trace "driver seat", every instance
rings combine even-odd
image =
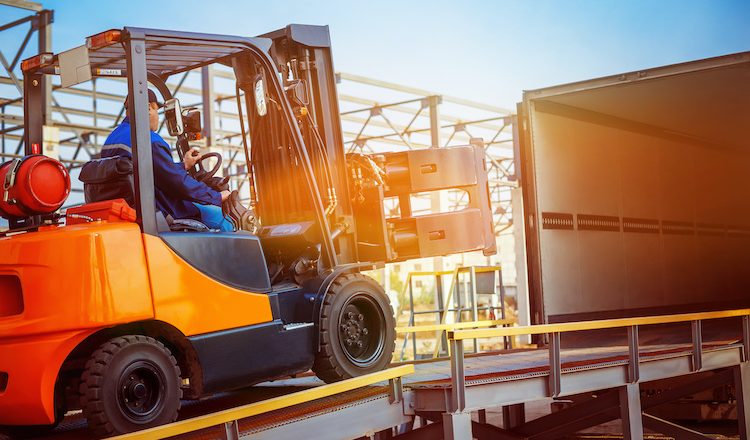
[[[84,183],[84,195],[86,203],[91,203],[121,198],[125,200],[131,207],[135,205],[134,177],[132,160],[124,157],[115,156],[113,157],[94,159],[84,164],[79,175],[79,180]],[[191,219],[173,219],[171,215],[166,215],[158,210],[157,215],[157,223],[160,229],[172,231],[199,232],[210,231],[209,227],[200,221]]]

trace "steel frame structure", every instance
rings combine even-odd
[[[0,65],[4,74],[0,79],[0,83],[15,89],[15,93],[8,97],[0,96],[0,157],[3,161],[8,158],[17,157],[22,154],[23,122],[23,116],[16,113],[7,113],[10,108],[23,109],[23,81],[17,73],[20,62],[35,33],[37,45],[36,49],[37,53],[51,52],[52,42],[52,25],[54,18],[54,11],[42,9],[41,4],[19,0],[0,2],[1,5],[35,11],[35,13],[4,24],[0,25],[0,33],[22,28],[28,24],[28,28],[18,47],[14,48],[15,52],[10,61],[0,49]],[[43,92],[44,100],[41,115],[44,124],[51,120],[51,83],[45,78],[40,86]],[[9,138],[18,142],[11,153],[8,152],[6,142]]]
[[[750,371],[750,308],[726,311],[549,324],[509,328],[458,330],[447,332],[451,350],[451,383],[449,388],[443,388],[443,400],[433,393],[414,406],[419,410],[443,412],[444,436],[448,439],[470,439],[472,435],[470,410],[486,408],[490,403],[513,404],[520,403],[532,397],[556,397],[594,391],[598,389],[613,389],[607,399],[585,402],[549,416],[545,420],[507,430],[497,429],[498,438],[557,438],[619,417],[623,422],[623,435],[625,439],[642,439],[644,425],[656,431],[684,438],[710,438],[700,433],[644,413],[643,409],[729,381],[730,377],[736,388],[740,437],[746,440],[750,434],[746,418],[748,406],[746,390],[750,390],[748,375]],[[465,374],[463,340],[476,338],[515,336],[524,334],[546,335],[549,341],[548,348],[549,369],[546,377],[529,378],[527,387],[508,389],[501,381],[492,386],[472,388],[468,386]],[[626,327],[628,338],[626,362],[614,362],[601,370],[619,371],[620,375],[586,374],[579,368],[563,368],[560,339],[561,333]],[[642,357],[638,334],[640,326],[683,322],[690,322],[691,326],[691,352],[657,362]],[[700,380],[691,382],[692,387],[682,387],[676,391],[641,402],[639,383],[707,371],[721,370],[730,367],[704,383]],[[741,337],[740,343],[708,348],[704,347],[702,325],[704,320],[741,317]],[[588,415],[593,413],[596,417],[583,417],[581,411]],[[571,412],[579,412],[578,418],[572,417]],[[502,396],[503,402],[497,402],[498,396]]]
[[[342,122],[363,124],[356,133],[345,129],[344,134],[350,151],[381,152],[410,148],[436,148],[448,146],[475,144],[485,148],[490,178],[490,191],[495,215],[496,233],[501,233],[512,225],[511,189],[517,187],[515,160],[511,149],[499,147],[511,145],[510,133],[515,119],[512,115],[462,122],[454,117],[445,115],[439,126],[418,127],[420,120],[427,119],[433,125],[441,97],[436,94],[426,97],[341,112]],[[124,116],[123,107],[116,113],[99,110],[103,106],[121,105],[126,94],[102,91],[97,84],[103,81],[125,83],[121,79],[92,79],[91,89],[65,88],[53,84],[50,94],[49,117],[45,119],[46,125],[58,128],[63,136],[51,142],[60,146],[59,159],[72,171],[97,154],[101,147],[101,141]],[[241,190],[247,173],[244,163],[239,130],[227,128],[238,120],[237,112],[224,103],[234,103],[236,95],[217,92],[216,79],[233,80],[231,72],[208,67],[200,70],[183,73],[178,80],[167,82],[172,92],[186,102],[186,106],[202,107],[205,117],[203,145],[213,151],[221,152],[227,161],[224,173],[233,177],[236,186]],[[18,157],[22,152],[22,117],[7,111],[12,108],[22,109],[22,96],[0,100],[0,110],[3,127],[0,131],[0,143],[17,142],[14,150],[0,149],[0,160]],[[455,210],[466,203],[465,194],[451,193],[443,203],[446,210]],[[427,145],[411,138],[429,133],[432,138],[439,139],[439,132],[452,131],[443,144]],[[387,115],[390,111],[410,115],[411,122],[405,126],[393,123]],[[472,136],[470,130],[473,125],[480,130],[490,130],[492,136],[488,142]],[[23,82],[14,75],[0,77],[0,84],[13,84],[22,90]],[[90,99],[90,105],[84,105],[79,99],[77,107],[60,104],[65,100],[80,97]],[[342,102],[374,102],[344,94],[339,96]],[[392,132],[368,135],[369,129],[389,127]],[[199,80],[201,87],[192,87],[185,84],[189,78]],[[369,113],[368,119],[354,117],[360,113]],[[407,104],[420,104],[409,113]],[[75,122],[73,118],[84,119],[88,122]],[[377,123],[375,116],[388,122]],[[440,209],[433,206],[422,211]]]
[[[475,144],[485,148],[490,180],[490,189],[497,235],[512,226],[511,189],[517,187],[515,160],[512,149],[512,134],[515,117],[509,110],[460,98],[440,95],[423,90],[345,73],[338,73],[339,89],[347,89],[349,85],[366,86],[369,90],[356,93],[339,93],[345,142],[350,151],[379,152],[417,148],[436,148],[448,146]],[[58,129],[60,138],[46,140],[59,151],[53,152],[72,172],[99,152],[103,139],[124,116],[123,104],[126,88],[111,82],[125,82],[117,78],[94,78],[90,87],[63,88],[56,84],[44,84],[46,100],[43,124]],[[188,106],[202,107],[204,118],[204,138],[199,143],[213,151],[220,152],[226,160],[224,175],[231,175],[236,188],[243,189],[247,173],[244,163],[236,108],[232,108],[236,99],[235,90],[220,86],[234,80],[233,72],[213,67],[206,67],[185,73],[167,83],[170,90]],[[23,83],[16,71],[19,62],[34,32],[38,32],[38,53],[49,52],[51,48],[51,25],[54,12],[40,9],[36,14],[0,26],[0,32],[27,23],[32,23],[28,32],[10,63],[0,51],[0,63],[4,68],[4,75],[0,76],[0,85],[13,86],[19,95],[6,97],[0,88],[0,161],[18,157],[23,151],[22,89]],[[433,202],[420,211],[455,210],[465,204],[466,193],[454,191],[441,198],[433,196]],[[379,104],[373,97],[396,94],[409,97],[387,104]],[[453,116],[441,107],[447,107],[454,112],[483,115],[475,118]]]

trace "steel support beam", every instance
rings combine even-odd
[[[429,424],[394,437],[394,440],[433,440],[442,438],[443,432],[443,424],[439,422]]]
[[[592,416],[600,416],[602,412],[610,410],[617,410],[619,403],[619,394],[615,391],[611,391],[559,411],[541,417],[515,427],[513,431],[533,439],[557,438],[601,423],[596,418],[592,420]]]
[[[23,0],[0,0],[0,5],[4,5],[33,11],[42,11],[42,6],[40,3]]]
[[[431,141],[430,143],[432,148],[439,148],[441,145],[441,138],[440,134],[441,122],[439,111],[439,106],[442,101],[442,96],[433,95],[428,97],[428,109],[430,121],[430,135]]]
[[[42,10],[37,13],[33,24],[37,31],[38,43],[38,53],[52,52],[52,25],[54,14],[52,10]],[[41,87],[44,98],[41,110],[42,120],[44,125],[49,124],[52,119],[51,114],[52,82],[48,75],[41,75]]]
[[[635,383],[640,380],[640,369],[639,340],[639,336],[638,325],[634,326],[631,326],[627,328],[629,355],[628,362],[628,382]]]
[[[643,425],[652,430],[680,440],[703,440],[713,438],[700,433],[700,432],[688,429],[671,422],[670,422],[645,413],[642,415]]]
[[[490,424],[478,422],[472,422],[472,432],[473,438],[480,440],[525,440],[525,437],[505,430]]]
[[[464,351],[463,340],[458,340],[450,339],[451,359],[451,412],[462,412],[466,407],[464,357]]]
[[[557,397],[561,391],[561,348],[560,333],[556,332],[550,333],[549,350],[549,387],[548,396],[551,397]]]
[[[702,325],[701,321],[691,321],[691,327],[693,350],[693,371],[699,371],[703,368],[702,333]]]
[[[739,435],[742,440],[750,440],[750,362],[743,362],[733,368],[733,372],[736,398],[737,404],[737,411]]]
[[[523,435],[530,439],[537,440],[553,440],[575,432],[611,421],[619,417],[619,392],[615,390],[604,393],[561,410],[533,420],[513,429],[513,432]],[[723,385],[732,380],[732,370],[727,370],[685,383],[676,388],[668,389],[654,396],[642,400],[642,409],[646,410],[684,397],[701,391]]]
[[[473,440],[471,413],[465,412],[459,412],[457,413],[446,413],[442,415],[443,434],[445,440]]]
[[[630,383],[618,389],[620,405],[620,417],[622,421],[623,437],[624,440],[638,440],[643,439],[643,426],[640,393],[640,389],[638,383]]]
[[[525,406],[524,402],[519,404],[511,405],[507,405],[502,407],[502,413],[503,427],[506,429],[512,429],[524,425],[525,421]]]
[[[149,107],[147,90],[148,86],[146,64],[146,49],[144,36],[131,33],[129,39],[126,43],[127,63],[127,69],[131,73],[128,79],[128,89],[131,97],[127,112],[131,125],[131,136],[133,148],[133,160],[136,165],[135,170],[135,193],[136,209],[143,232],[152,235],[157,235],[156,212],[154,194],[154,177],[148,112],[144,111]]]
[[[213,84],[213,72],[214,70],[212,66],[205,66],[201,68],[202,93],[203,131],[203,139],[204,137],[206,147],[211,148],[214,142],[213,135],[213,126],[215,119],[215,114],[214,110],[215,102],[215,96]]]

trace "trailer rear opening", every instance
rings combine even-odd
[[[750,302],[750,146],[746,130],[750,127],[750,52],[525,92],[519,108],[521,154],[532,317],[534,323],[747,307]]]

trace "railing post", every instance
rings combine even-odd
[[[550,366],[549,377],[549,397],[558,397],[561,391],[561,364],[560,341],[560,332],[554,332],[550,334],[549,353],[549,362]]]
[[[500,309],[501,313],[500,315],[501,319],[506,320],[505,299],[505,290],[502,272],[502,267],[498,266],[496,271],[498,275],[498,282],[500,297]],[[503,340],[504,349],[512,349],[515,345],[513,341],[514,337],[510,337],[506,336]]]
[[[701,370],[703,365],[702,362],[702,324],[700,320],[691,321],[692,336],[693,352],[693,360],[692,371],[696,372]]]
[[[436,95],[427,97],[430,123],[430,135],[431,141],[430,143],[432,148],[437,148],[441,147],[441,135],[440,131],[441,125],[439,113],[439,106],[442,102],[442,96]]]
[[[472,316],[472,320],[477,322],[478,318],[477,291],[476,266],[471,265],[470,270],[470,274],[471,296]],[[478,351],[478,342],[476,338],[473,340],[473,344],[474,352],[477,353]]]
[[[638,382],[640,378],[639,373],[639,341],[638,326],[634,325],[627,328],[628,337],[629,358],[628,371],[628,383],[634,383]]]
[[[234,420],[235,421],[224,422],[225,440],[239,440],[239,436],[238,421]]]
[[[400,377],[396,377],[389,380],[389,403],[394,404],[402,401],[403,397],[402,378]]]
[[[746,362],[750,361],[750,316],[746,315],[742,317],[742,342],[743,346],[742,355],[742,361]]]
[[[451,387],[452,393],[451,412],[462,412],[465,408],[465,383],[464,360],[464,353],[463,340],[457,340],[450,337],[451,359]]]

